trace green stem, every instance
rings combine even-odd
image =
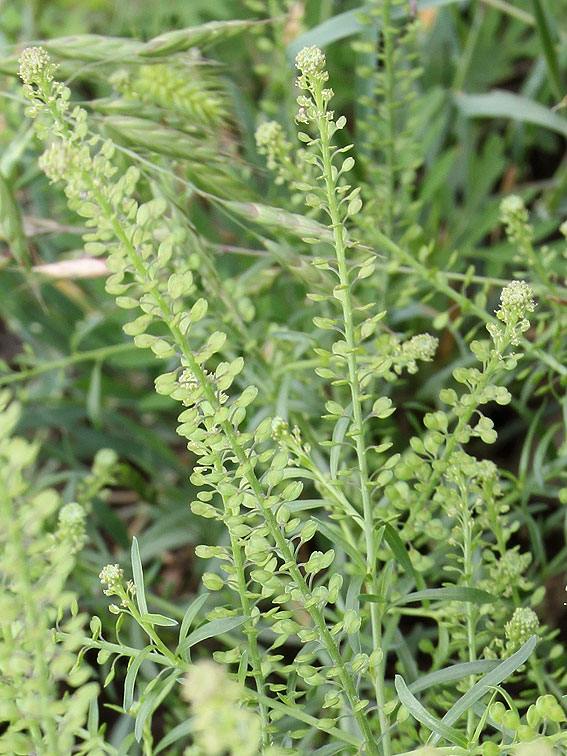
[[[21,371],[4,376],[0,376],[0,386],[26,380],[50,371],[62,368],[85,361],[101,361],[113,355],[133,350],[137,348],[133,343],[129,342],[128,343],[112,345],[78,353],[74,355],[37,366],[37,367]]]
[[[473,524],[469,510],[467,491],[461,491],[461,500],[462,514],[461,519],[463,531],[463,576],[465,584],[469,587],[474,587],[473,578],[473,556],[472,533]],[[468,651],[468,662],[476,662],[476,607],[472,602],[468,602],[465,609],[466,613],[466,627]],[[467,736],[470,742],[474,732],[474,712],[471,706],[467,713]],[[475,685],[475,675],[470,675],[469,680],[469,689]]]
[[[391,0],[382,0],[382,24],[383,52],[382,59],[384,71],[384,97],[386,136],[384,147],[386,164],[386,204],[385,233],[389,238],[393,238],[394,224],[395,178],[395,125],[394,121],[396,104],[394,97],[394,32],[391,19]]]
[[[366,547],[367,576],[366,583],[370,593],[377,593],[377,561],[375,547],[374,519],[371,499],[361,398],[356,360],[356,344],[351,297],[350,277],[347,263],[344,239],[345,234],[336,192],[332,161],[329,126],[325,111],[325,106],[319,84],[313,91],[315,104],[318,112],[323,114],[317,120],[320,136],[320,145],[324,178],[340,283],[340,298],[344,324],[349,382],[352,404],[353,421],[351,434],[354,438],[360,481],[360,487],[363,506],[364,532]],[[390,756],[391,748],[388,719],[385,713],[385,652],[380,662],[375,668],[374,685],[384,756]],[[382,626],[380,608],[377,604],[371,603],[370,607],[373,649],[377,651],[382,649]]]

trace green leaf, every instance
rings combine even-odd
[[[516,669],[526,662],[535,649],[539,638],[534,635],[516,652],[507,659],[501,662],[497,667],[487,674],[463,695],[451,708],[445,715],[441,721],[446,725],[451,725],[459,719],[469,708],[494,687],[498,685],[513,674]],[[438,741],[439,737],[435,735],[431,741],[433,745]]]
[[[335,480],[337,476],[338,465],[342,448],[342,442],[350,423],[350,418],[347,416],[343,416],[338,419],[333,430],[332,440],[335,445],[331,448],[330,457],[330,473],[331,479]],[[350,412],[350,404],[346,411],[346,412]]]
[[[140,742],[142,737],[144,725],[147,720],[159,706],[168,694],[174,685],[181,676],[182,672],[176,669],[147,695],[144,692],[142,703],[136,717],[134,731],[136,741]]]
[[[193,732],[195,725],[193,719],[188,719],[183,722],[172,729],[168,733],[157,745],[157,746],[153,751],[154,756],[156,756],[168,746],[189,735]]]
[[[10,253],[21,266],[28,268],[30,264],[29,251],[25,240],[20,209],[18,204],[15,199],[11,188],[3,175],[0,172],[0,237],[8,243]]]
[[[446,586],[448,587],[428,589],[410,593],[392,602],[391,606],[398,606],[410,603],[429,600],[446,601],[459,601],[479,604],[492,603],[499,599],[498,597],[485,591],[479,589],[462,586]]]
[[[181,625],[179,634],[178,643],[180,643],[185,639],[190,628],[193,622],[203,607],[209,597],[209,593],[204,593],[194,599],[185,612]],[[178,654],[179,647],[178,645],[176,652]]]
[[[550,77],[550,81],[554,94],[558,101],[563,97],[564,93],[561,81],[556,51],[553,42],[553,36],[549,19],[545,9],[540,0],[532,0],[535,22],[538,35],[547,66]]]
[[[336,41],[353,35],[365,30],[368,25],[361,19],[362,15],[373,9],[374,4],[366,4],[353,9],[336,15],[313,28],[291,41],[286,48],[289,60],[293,61],[298,52],[304,47],[314,45],[322,47]],[[456,3],[459,0],[419,0],[417,6],[419,11]],[[402,7],[394,7],[392,14],[392,19],[402,18],[408,15],[409,4],[405,3]],[[375,23],[379,24],[379,19],[375,19]]]
[[[499,664],[499,660],[481,660],[474,662],[467,662],[453,665],[450,667],[438,670],[432,673],[425,675],[409,685],[409,689],[414,693],[420,692],[434,686],[473,675],[485,674],[493,669]]]
[[[438,738],[443,737],[453,743],[463,748],[467,748],[467,740],[458,731],[432,715],[415,697],[411,692],[403,679],[400,675],[395,675],[395,685],[400,701],[415,719],[430,729]]]
[[[148,609],[145,595],[143,571],[137,538],[133,536],[131,551],[131,559],[134,583],[136,588],[136,600],[140,614],[148,614]]]
[[[175,626],[179,623],[175,619],[164,616],[165,615],[150,613],[146,613],[141,616],[141,620],[155,626],[170,627]]]
[[[455,94],[455,102],[458,108],[463,115],[470,118],[504,118],[538,125],[567,137],[567,120],[548,108],[528,98],[507,91],[495,90],[487,94],[470,95],[464,94]]]
[[[185,657],[186,652],[193,646],[205,640],[231,631],[245,623],[249,618],[245,616],[235,616],[217,619],[206,623],[187,636],[178,646],[177,653],[183,657]]]
[[[133,702],[134,696],[134,689],[137,676],[142,663],[146,660],[153,649],[152,646],[147,646],[135,656],[131,659],[131,663],[129,664],[124,684],[123,707],[125,711],[129,710]]]
[[[391,524],[387,523],[384,527],[384,537],[390,548],[396,560],[408,575],[414,579],[415,583],[419,586],[423,584],[423,579],[414,569],[408,552],[398,533]]]
[[[366,573],[366,566],[364,560],[357,548],[350,544],[346,539],[338,527],[333,524],[317,518],[311,518],[319,525],[319,530],[330,542],[339,546],[351,557],[353,561],[363,573]]]

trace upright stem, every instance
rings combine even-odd
[[[391,0],[382,0],[382,24],[383,46],[384,90],[385,122],[386,130],[385,152],[386,168],[386,202],[385,235],[392,239],[394,228],[394,214],[393,210],[395,194],[395,152],[394,148],[395,134],[395,123],[394,76],[395,76],[393,63],[394,49],[394,38],[391,20]]]
[[[474,587],[472,578],[473,566],[472,524],[468,498],[466,491],[461,491],[461,500],[462,514],[461,519],[463,530],[463,577],[467,587]],[[465,604],[466,618],[466,627],[468,651],[468,662],[476,662],[476,607],[471,601]],[[467,736],[470,742],[474,732],[474,712],[471,706],[467,713]],[[469,689],[475,685],[475,675],[470,675],[469,680]]]
[[[329,123],[325,115],[325,109],[319,86],[314,92],[314,98],[317,109],[322,114],[318,120],[323,171],[339,276],[341,294],[340,298],[344,322],[348,372],[353,414],[352,433],[354,438],[359,472],[363,510],[367,565],[367,576],[366,583],[370,593],[377,593],[376,560],[374,530],[374,520],[371,501],[362,408],[356,360],[356,343],[354,329],[349,272],[345,254],[344,229],[337,199],[330,146]],[[385,703],[385,653],[375,671],[374,684],[384,756],[390,756],[391,750],[388,720],[384,711]],[[377,603],[372,602],[370,606],[373,649],[378,650],[382,649],[382,633],[380,609]]]

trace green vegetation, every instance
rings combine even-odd
[[[437,0],[356,2],[265,0],[155,3],[4,1],[0,23],[0,67],[4,79],[0,162],[0,754],[147,756],[410,756],[554,756],[567,753],[566,565],[567,561],[567,215],[564,111],[567,10],[542,0]]]

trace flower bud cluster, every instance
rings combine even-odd
[[[510,621],[506,623],[504,630],[509,646],[509,650],[515,650],[521,646],[533,635],[537,633],[540,625],[539,619],[536,613],[530,607],[520,607],[515,609]]]
[[[494,323],[487,324],[487,329],[494,342],[497,351],[500,355],[509,343],[516,346],[520,344],[521,334],[526,332],[531,326],[526,314],[535,310],[535,303],[532,289],[525,281],[513,280],[501,291],[500,306],[495,313],[498,319],[506,325],[506,332]]]
[[[506,227],[506,234],[510,241],[514,243],[529,241],[533,240],[533,228],[528,224],[529,215],[522,199],[517,195],[510,195],[502,200],[500,207],[500,214],[502,222]]]
[[[280,184],[292,178],[290,168],[292,146],[285,137],[284,130],[278,122],[274,121],[268,121],[260,124],[255,133],[255,136],[258,153],[267,157],[267,165],[268,169],[277,172],[276,183]]]
[[[300,95],[297,99],[299,110],[295,118],[296,122],[308,124],[323,118],[332,121],[334,113],[326,109],[334,94],[332,88],[323,88],[323,84],[328,80],[329,76],[325,68],[326,64],[326,58],[322,51],[316,46],[304,47],[296,56],[295,64],[301,74],[296,81],[298,88],[307,91],[310,95]]]
[[[55,71],[57,66],[51,62],[49,55],[45,49],[41,47],[29,47],[24,49],[18,61],[19,65],[19,75],[25,85],[32,86],[42,86],[53,81]]]
[[[59,512],[58,521],[58,538],[71,544],[71,551],[74,553],[80,550],[86,541],[85,525],[86,517],[86,513],[83,507],[76,502],[72,502],[63,506]]]

